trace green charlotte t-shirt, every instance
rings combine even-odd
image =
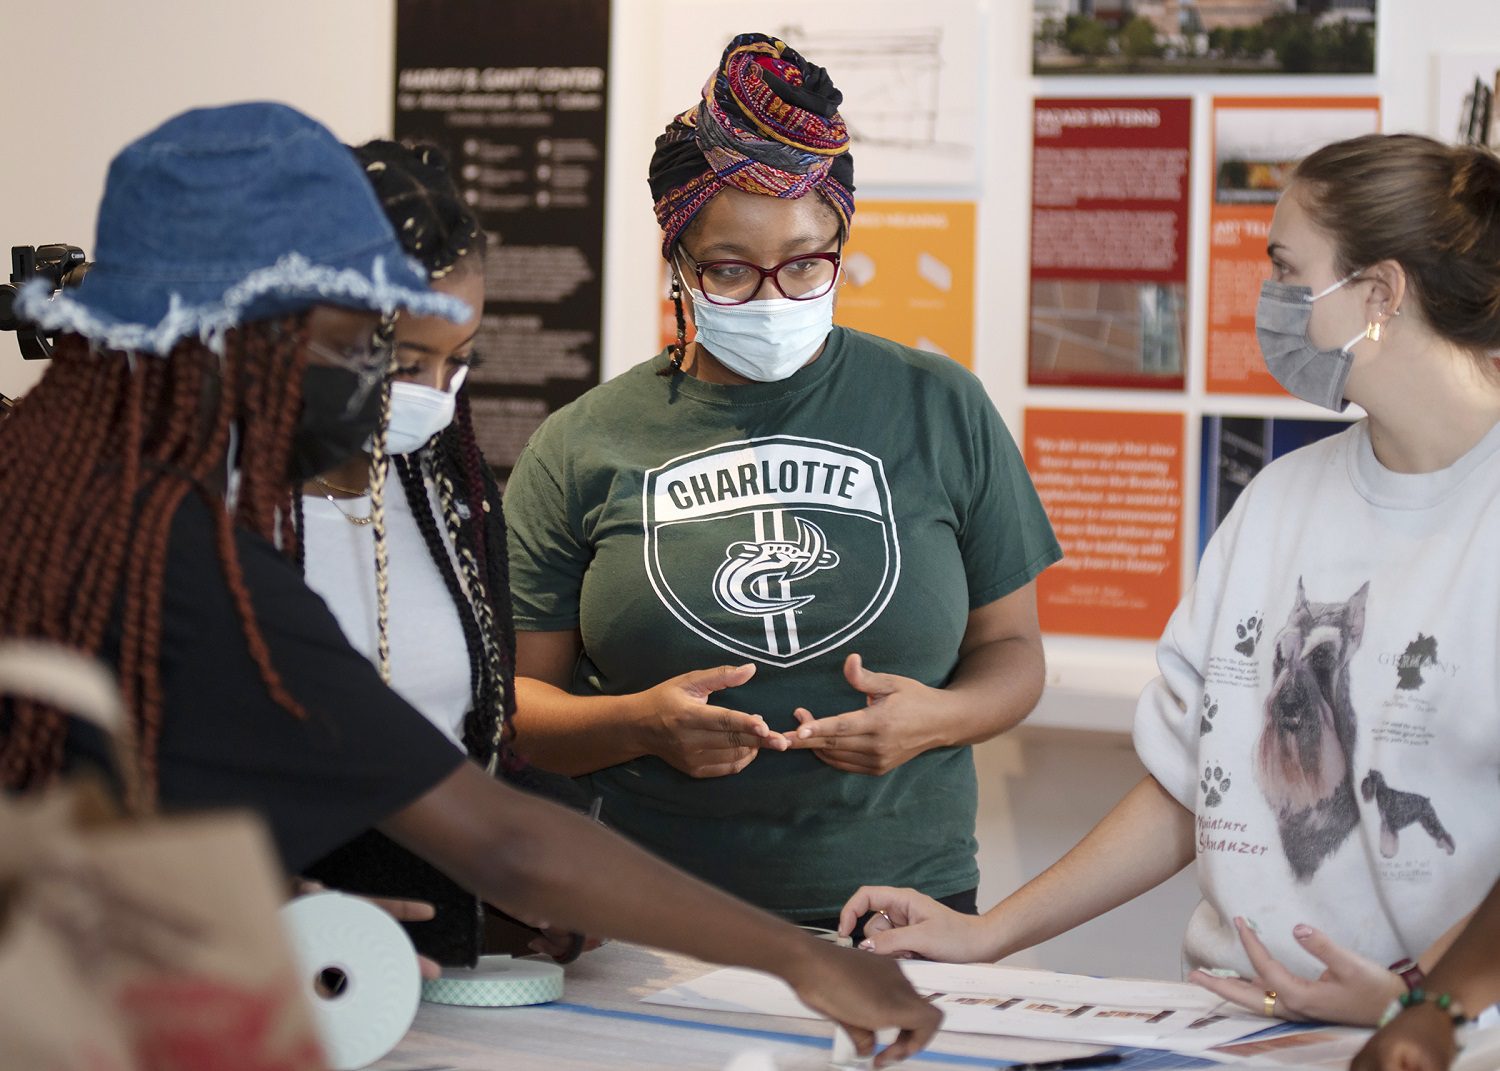
[[[795,729],[794,707],[825,717],[865,706],[841,674],[845,656],[858,651],[867,667],[942,687],[954,671],[968,613],[1024,586],[1062,553],[1012,439],[978,381],[955,362],[851,330],[835,327],[820,358],[783,382],[729,386],[661,375],[665,353],[592,390],[546,420],[517,462],[506,493],[515,620],[520,631],[581,630],[583,651],[570,687],[578,695],[631,694],[690,670],[752,661],[758,670],[747,685],[715,694],[712,703],[763,716],[775,731]],[[974,836],[977,789],[971,750],[952,746],[929,751],[881,777],[839,772],[806,751],[764,752],[736,776],[694,780],[651,756],[601,770],[587,780],[603,800],[603,820],[679,866],[754,903],[794,919],[831,916],[860,883],[912,886],[942,897],[977,885]]]

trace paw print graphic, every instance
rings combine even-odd
[[[1233,648],[1246,658],[1253,656],[1263,633],[1263,620],[1261,614],[1254,614],[1238,624],[1235,631],[1239,641]]]
[[[1207,807],[1217,807],[1222,803],[1230,788],[1230,778],[1219,765],[1210,765],[1205,767],[1204,775],[1199,784],[1205,794],[1204,802]]]
[[[1200,734],[1206,734],[1212,731],[1214,724],[1213,720],[1218,712],[1218,705],[1206,692],[1202,699],[1202,708],[1200,724]]]

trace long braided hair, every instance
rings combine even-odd
[[[280,680],[255,619],[235,548],[236,525],[278,543],[289,556],[297,553],[296,534],[286,508],[288,459],[301,400],[304,323],[297,318],[245,326],[231,336],[222,360],[195,340],[183,341],[165,358],[96,351],[81,336],[60,337],[47,373],[0,426],[0,637],[43,638],[95,657],[118,643],[118,675],[135,734],[142,807],[154,802],[163,696],[161,673],[162,613],[168,542],[175,513],[188,494],[200,495],[216,523],[218,555],[250,652],[271,698],[293,716],[305,714]],[[46,785],[62,767],[67,728],[63,713],[41,702],[16,699],[0,714],[0,781],[11,790]],[[238,485],[233,505],[226,505],[223,482],[232,426],[240,429]]]
[[[493,768],[499,762],[512,771],[520,764],[509,747],[511,715],[514,711],[514,634],[500,489],[477,446],[467,394],[460,390],[453,423],[422,450],[390,459],[432,558],[457,609],[469,657],[472,705],[464,727],[464,743],[471,756]],[[406,251],[420,261],[435,281],[456,271],[483,270],[486,235],[455,187],[445,159],[437,148],[377,140],[355,149]],[[434,515],[429,485],[435,490],[443,528]]]

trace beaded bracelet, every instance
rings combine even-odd
[[[1464,1012],[1461,1004],[1446,993],[1439,994],[1427,992],[1418,986],[1399,996],[1398,1002],[1402,1008],[1409,1008],[1425,1003],[1432,1003],[1449,1016],[1455,1027],[1463,1025],[1470,1021]]]

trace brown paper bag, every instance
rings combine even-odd
[[[282,894],[272,848],[258,820],[249,814],[228,813],[186,817],[122,817],[99,786],[83,782],[24,800],[0,798],[0,1068],[10,1071],[318,1071],[325,1066],[276,913]],[[0,694],[30,694],[116,727],[122,722],[110,685],[99,686],[96,666],[71,657],[0,643]]]

